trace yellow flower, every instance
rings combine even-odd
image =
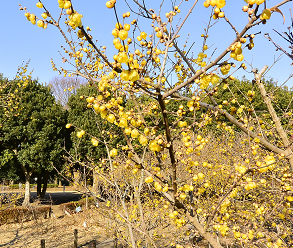
[[[91,142],[93,145],[94,146],[98,146],[99,142],[96,138],[93,138],[92,137]]]
[[[206,176],[202,173],[198,173],[197,177],[199,178],[197,179],[202,179]]]
[[[117,148],[116,150],[115,148],[110,151],[110,156],[113,157],[117,156],[118,153]]]
[[[246,172],[247,168],[243,165],[241,166],[236,166],[236,168],[235,168],[240,174],[244,174]]]
[[[246,187],[245,188],[247,191],[253,189],[257,187],[255,186],[257,186],[255,182],[250,182],[244,186]]]
[[[70,15],[69,16],[70,21],[69,21],[68,25],[69,24],[75,31],[76,27],[81,27],[82,25],[81,18],[84,16],[82,15],[75,11],[75,12]],[[64,5],[63,6],[64,8]]]
[[[260,19],[265,19],[263,20],[270,19],[271,15],[271,10],[269,9],[264,9],[260,17]]]
[[[137,129],[133,129],[131,132],[131,137],[133,138],[137,138],[139,134],[138,130]]]
[[[226,1],[224,0],[218,0],[216,4],[219,9],[220,7],[220,9],[224,7],[226,5]]]
[[[274,156],[267,156],[265,159],[266,165],[270,165],[274,163],[275,161],[275,160]]]
[[[64,5],[64,9],[67,9],[71,7],[71,2],[69,1],[65,1]]]
[[[82,130],[78,132],[77,132],[76,136],[79,138],[80,138],[86,133],[84,132],[86,131]]]
[[[148,140],[146,136],[142,135],[140,135],[139,140],[140,144],[144,146],[146,146],[148,144]]]
[[[128,63],[129,60],[127,54],[124,52],[119,52],[117,60],[119,63]],[[126,73],[129,75],[129,71],[124,71],[126,70],[122,71]],[[121,74],[121,79],[122,77],[122,72]],[[124,80],[127,81],[129,80]]]
[[[36,7],[41,8],[43,8],[43,4],[40,2],[39,1],[36,5]]]
[[[127,70],[123,70],[121,74],[120,75],[121,79],[124,81],[129,81],[129,71]]]
[[[37,22],[37,26],[43,28],[44,26],[44,22],[42,20],[38,20]]]
[[[222,65],[221,68],[221,73],[224,75],[228,74],[230,70],[231,66],[231,64],[228,64],[226,63]]]
[[[125,30],[120,30],[119,33],[119,35],[118,35],[121,40],[126,40],[128,36],[128,32]]]
[[[147,183],[152,183],[153,182],[153,178],[150,176],[146,178],[145,181]]]
[[[121,118],[119,124],[120,127],[127,127],[128,125],[127,119],[125,118]]]
[[[184,193],[181,193],[179,197],[183,200],[188,196]]]
[[[113,114],[109,114],[107,118],[108,121],[112,123],[115,121],[115,116]]]
[[[146,39],[147,35],[145,32],[141,32],[140,36],[144,39]]]
[[[40,15],[45,19],[47,18],[47,13],[45,12]]]
[[[139,75],[137,71],[135,70],[131,70],[129,74],[129,80],[133,82],[138,80],[139,79]]]
[[[162,190],[163,192],[167,192],[168,190],[169,189],[167,183]]]
[[[154,184],[155,189],[160,192],[162,189],[162,185],[161,187],[160,183],[156,182]]]
[[[161,146],[158,145],[156,140],[152,140],[151,142],[150,140],[149,146],[151,151],[157,152],[161,151]]]

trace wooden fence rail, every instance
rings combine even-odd
[[[76,229],[74,229],[74,238],[73,247],[76,248],[78,247],[78,230]],[[91,246],[92,248],[96,248],[97,244],[97,241],[96,240],[92,240],[91,242]],[[41,239],[41,248],[45,248],[45,239]]]

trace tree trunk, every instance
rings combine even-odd
[[[129,215],[128,210],[125,203],[124,198],[121,198],[121,202],[124,210],[125,212],[127,222],[128,221],[129,221],[127,225],[128,225],[129,235],[131,241],[132,247],[132,248],[136,248],[137,247],[136,245],[136,241],[133,233],[133,229],[131,224],[129,220]]]
[[[81,176],[79,171],[75,171],[73,172],[74,178],[74,187],[79,187],[80,183]]]
[[[95,195],[99,194],[98,193],[98,174],[95,169],[94,167],[93,172],[93,186],[92,190]]]
[[[139,208],[141,224],[143,230],[146,236],[147,240],[147,247],[153,247],[153,243],[155,248],[155,242],[154,244],[150,237],[147,229],[146,226],[144,218],[144,212],[140,197],[140,193],[138,188],[134,187],[135,193],[135,197]]]
[[[41,185],[42,183],[41,178],[42,178],[41,174],[38,174],[37,177],[37,198],[40,199],[41,197]]]
[[[34,170],[28,171],[26,167],[24,166],[26,165],[21,164],[22,169],[25,176],[25,191],[24,200],[22,205],[25,206],[29,206],[30,204],[30,179],[32,174]]]
[[[49,171],[46,171],[45,174],[43,181],[43,188],[41,194],[41,198],[43,199],[45,195],[47,188],[49,176]]]
[[[198,217],[192,216],[187,210],[186,215],[189,220],[195,227],[200,234],[202,236],[211,244],[213,248],[223,248],[217,239],[217,236],[214,235],[210,233],[205,229],[203,225],[201,225],[197,218]]]
[[[37,185],[37,196],[39,199],[43,199],[45,195],[47,187],[47,185],[49,177],[49,171],[47,171],[44,173],[38,174]],[[42,178],[42,174],[43,176],[43,181]],[[43,189],[42,186],[42,182],[43,184]]]
[[[26,172],[25,173],[25,193],[24,200],[22,205],[25,206],[29,206],[30,204],[30,173]]]
[[[278,133],[285,147],[284,155],[286,155],[286,156],[289,161],[291,167],[291,171],[293,171],[293,158],[292,151],[290,147],[290,142],[288,138],[287,134],[283,128],[279,117],[277,115],[270,98],[268,96],[264,85],[261,81],[261,79],[266,70],[267,70],[268,66],[266,64],[259,73],[257,70],[254,71],[255,75],[256,83],[261,93],[263,99],[276,126],[276,130]]]

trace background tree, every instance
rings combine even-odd
[[[30,178],[33,173],[41,174],[47,172],[42,176],[46,177],[48,172],[54,169],[53,165],[58,167],[62,166],[62,159],[64,142],[66,133],[65,129],[66,117],[66,112],[62,110],[62,106],[56,103],[54,97],[48,87],[43,86],[36,81],[29,81],[22,92],[21,102],[18,111],[17,116],[12,116],[6,119],[0,131],[0,140],[5,150],[1,153],[6,156],[5,162],[15,166],[13,170],[17,170],[21,169],[25,179],[25,198],[23,204],[25,205],[29,204],[30,192]],[[44,185],[43,192],[38,192],[39,197],[45,194],[47,182],[45,180]],[[5,118],[5,111],[1,108],[1,119]],[[17,87],[17,81],[13,81],[11,87]]]
[[[31,73],[27,74],[27,71],[29,63],[28,61],[25,65],[19,67],[14,80],[8,80],[8,78],[5,78],[1,72],[0,75],[0,107],[5,115],[6,116],[8,117],[13,115],[17,115],[18,106],[21,98],[22,89],[26,87],[27,84],[31,77]],[[12,86],[17,80],[17,87]],[[2,123],[0,121],[0,128]],[[2,122],[6,120],[2,119]]]
[[[71,95],[71,94],[75,94],[77,89],[82,85],[83,85],[87,82],[85,78],[79,77],[67,77],[59,76],[51,79],[48,86],[51,87],[52,93],[55,97],[56,101],[61,104],[64,108],[68,109],[68,100]]]
[[[83,166],[87,166],[91,171],[94,167],[92,166],[99,163],[103,159],[107,157],[107,153],[103,143],[106,142],[110,144],[114,147],[123,145],[123,136],[119,135],[117,128],[112,126],[105,120],[98,115],[96,111],[98,111],[100,106],[97,102],[92,102],[90,96],[94,95],[96,91],[95,87],[92,85],[83,85],[76,89],[76,93],[70,96],[68,102],[68,123],[70,123],[71,139],[72,144],[69,152],[70,156],[68,157],[75,170],[76,170],[83,174]],[[80,139],[82,132],[88,132],[90,129],[90,135],[88,139]],[[94,183],[96,187],[95,181]]]

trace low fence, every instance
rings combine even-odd
[[[16,189],[25,189],[25,184],[20,183],[18,184],[14,184],[7,186],[2,186],[2,188],[6,188],[3,190],[7,189],[5,190]],[[47,184],[47,188],[53,188],[58,187],[58,184]],[[37,184],[30,184],[30,188],[37,188]],[[43,187],[43,184],[40,186]]]
[[[14,223],[19,223],[32,220],[41,219],[39,218],[45,219],[49,218],[51,215],[51,206],[45,205],[41,206],[38,206],[30,208],[24,207],[11,207],[0,211],[0,225]]]
[[[78,230],[76,229],[74,229],[73,242],[72,241],[73,245],[73,248],[77,248],[78,246]],[[89,245],[91,245],[86,247],[97,248],[97,245],[99,245],[103,243],[102,241],[102,243],[95,241],[97,240],[93,240],[89,242]],[[41,239],[41,248],[45,248],[46,246],[46,244],[45,239]],[[116,248],[117,248],[117,240],[113,240],[114,242],[113,247]],[[83,244],[82,246],[84,246]]]

